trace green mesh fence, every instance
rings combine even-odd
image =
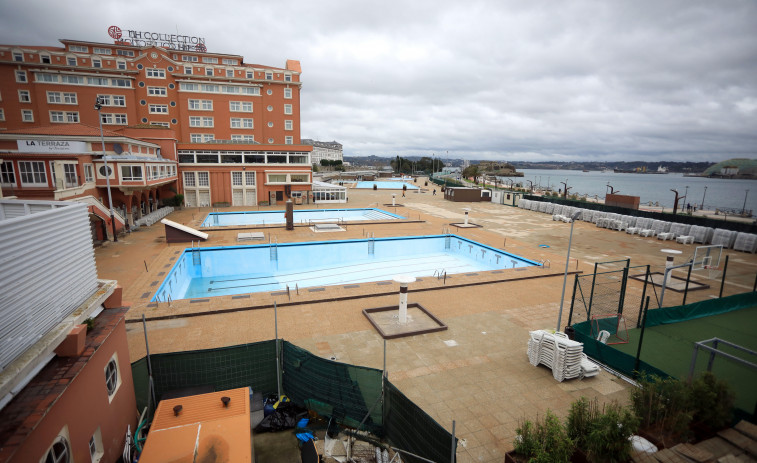
[[[339,422],[351,427],[356,427],[370,413],[362,428],[380,435],[383,429],[383,425],[380,400],[382,384],[382,372],[375,369],[344,364],[321,358],[286,341],[283,346],[283,388],[287,396],[297,404],[314,410],[322,415],[335,417]]]
[[[275,352],[275,340],[261,342],[222,348],[171,353],[155,354],[150,356],[153,372],[153,379],[155,390],[155,397],[159,401],[164,393],[170,391],[203,386],[209,386],[217,391],[249,386],[265,395],[277,390]],[[137,405],[140,410],[147,405],[148,376],[146,359],[142,358],[132,364]]]
[[[601,324],[605,318],[609,319],[608,323],[613,322],[618,323],[617,315],[622,314],[624,326],[630,329],[636,327],[640,323],[643,299],[645,295],[651,295],[651,285],[629,279],[629,275],[646,273],[646,266],[623,268],[584,275],[575,275],[573,297],[571,303],[570,324],[595,320]]]
[[[385,387],[384,418],[387,438],[394,446],[438,463],[451,463],[452,435],[403,394],[390,382],[386,380]],[[408,456],[402,455],[403,461],[414,462],[421,462],[422,460]],[[457,439],[455,439],[455,449],[457,445]]]

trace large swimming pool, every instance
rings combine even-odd
[[[281,290],[287,287],[294,288],[360,283],[392,279],[395,275],[404,274],[420,277],[434,276],[444,272],[451,274],[514,268],[539,265],[538,263],[455,235],[431,235],[423,236],[261,245],[185,249],[157,291],[152,301],[172,300]]]
[[[420,188],[415,185],[409,183],[398,181],[361,181],[356,183],[354,188],[359,189],[372,189],[375,184],[377,189],[402,190],[404,185],[409,190],[416,190]]]
[[[352,209],[308,209],[294,210],[294,224],[307,224],[319,222],[345,222],[404,219],[404,217],[374,208],[356,208]],[[284,210],[256,212],[249,211],[233,212],[213,212],[208,214],[201,227],[250,225],[285,224]]]

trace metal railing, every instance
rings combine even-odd
[[[730,342],[719,338],[712,338],[712,339],[696,342],[695,344],[689,371],[689,379],[690,381],[693,377],[700,348],[701,349],[710,353],[707,367],[707,371],[711,372],[713,367],[714,361],[718,355],[746,366],[757,371],[757,364],[748,361],[731,354],[718,350],[719,345],[723,344],[737,350],[757,357],[757,352],[739,345]],[[712,347],[709,346],[710,343],[712,343]]]

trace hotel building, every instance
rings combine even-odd
[[[335,141],[327,142],[318,141],[310,139],[302,139],[302,143],[305,145],[309,145],[313,147],[311,158],[312,163],[316,165],[320,165],[321,160],[336,161],[343,161],[343,145]]]
[[[92,226],[96,238],[110,230],[105,176],[110,181],[118,229],[159,207],[161,201],[178,193],[183,194],[185,207],[224,205],[252,206],[262,203],[274,204],[292,198],[299,202],[312,202],[310,146],[300,144],[300,62],[288,59],[282,68],[245,63],[242,56],[206,52],[204,46],[172,48],[169,43],[121,40],[120,32],[113,44],[61,39],[61,47],[0,45],[0,170],[3,196],[46,200],[64,199],[88,202],[93,219],[104,222]],[[104,158],[99,123],[104,131]],[[102,108],[94,109],[98,99]]]

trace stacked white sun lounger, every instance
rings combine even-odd
[[[564,333],[558,332],[554,334],[544,330],[530,331],[527,352],[529,362],[535,366],[542,364],[552,369],[553,377],[560,382],[566,379],[589,377],[599,373],[599,367],[588,359],[583,352],[583,344],[569,339]]]

